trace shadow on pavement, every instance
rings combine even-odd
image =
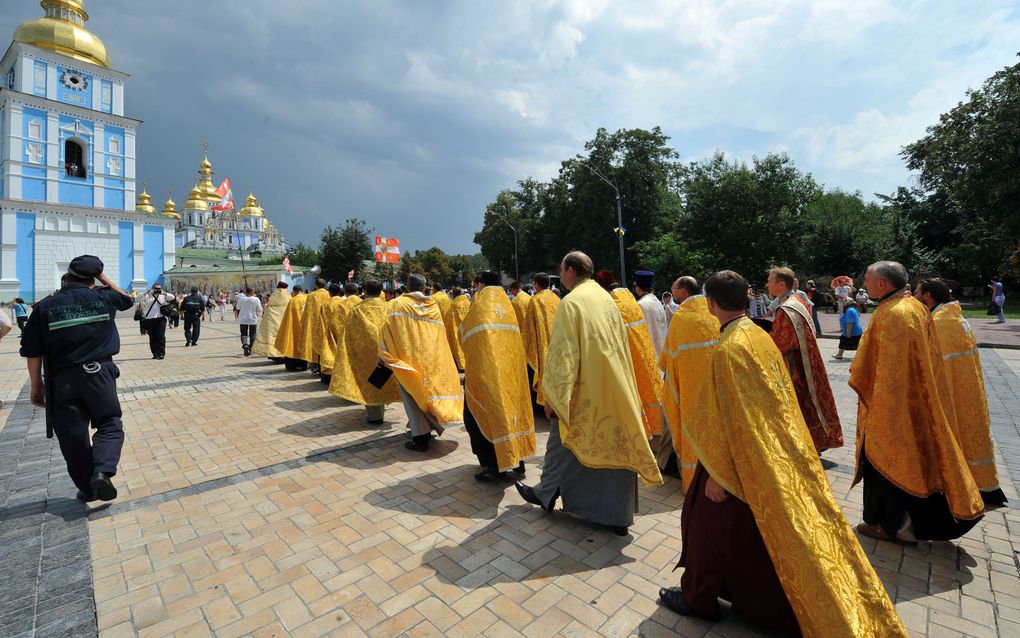
[[[311,379],[307,382],[299,385],[291,385],[279,387],[266,388],[269,392],[290,393],[297,393],[301,392],[305,393],[320,392],[325,393],[326,387],[316,379]]]
[[[351,411],[344,411],[315,417],[300,422],[287,425],[278,429],[279,433],[312,438],[333,436],[347,432],[364,431],[379,432],[389,434],[397,422],[391,421],[386,421],[381,425],[371,425],[363,420],[355,421],[347,416]],[[311,453],[313,455],[323,452],[321,450]],[[291,403],[289,402],[278,402],[278,407],[282,403]],[[315,413],[320,410],[308,410]]]

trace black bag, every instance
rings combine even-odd
[[[986,315],[991,316],[997,316],[1000,312],[1000,308],[998,304],[993,301],[988,307],[987,312],[986,310]]]
[[[378,366],[367,379],[369,383],[378,389],[382,389],[393,373],[391,368],[383,366]]]

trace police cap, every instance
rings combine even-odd
[[[90,255],[81,255],[73,259],[69,265],[67,271],[71,276],[82,279],[93,279],[99,276],[104,271],[104,264],[98,257]]]

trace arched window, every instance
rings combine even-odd
[[[65,166],[66,174],[71,177],[87,178],[87,168],[85,162],[85,155],[83,147],[79,142],[70,139],[65,141]]]

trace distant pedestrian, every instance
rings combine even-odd
[[[19,331],[23,332],[28,319],[28,308],[23,299],[19,297],[13,299],[12,307],[14,318],[19,328]]]
[[[848,299],[843,313],[839,318],[841,328],[838,351],[834,358],[842,360],[845,350],[856,351],[863,333],[863,329],[860,320],[860,315],[857,302],[853,300]]]
[[[184,316],[184,333],[186,340],[186,346],[196,346],[199,338],[202,318],[205,311],[205,301],[203,301],[203,296],[198,294],[199,290],[195,285],[190,290],[191,294],[185,297],[181,302],[181,311]]]
[[[244,295],[239,295],[235,303],[235,310],[240,327],[241,342],[244,356],[250,356],[252,347],[255,343],[257,324],[262,315],[262,304],[251,288],[246,288]]]
[[[223,321],[225,320],[227,307],[228,303],[228,297],[226,291],[221,292],[221,293],[217,304],[219,308],[220,320]]]
[[[139,298],[136,316],[141,322],[141,328],[148,336],[152,358],[161,360],[165,358],[166,341],[165,337],[167,318],[164,310],[173,296],[164,293],[160,284],[155,284],[150,290]]]
[[[989,287],[992,291],[993,299],[994,303],[998,306],[998,319],[992,323],[1001,324],[1006,322],[1004,310],[1005,297],[1003,284],[999,276],[993,276]]]
[[[825,303],[824,297],[813,280],[808,280],[806,293],[811,303],[811,307],[812,321],[817,335],[821,335],[822,332],[818,316],[818,310],[821,305]]]

